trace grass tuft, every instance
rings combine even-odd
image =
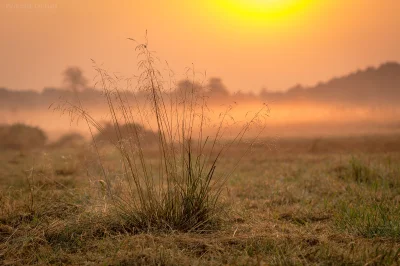
[[[62,110],[78,115],[85,120],[91,132],[95,129],[101,133],[92,136],[104,177],[99,183],[117,214],[123,219],[125,225],[135,231],[206,231],[215,229],[218,224],[218,217],[221,213],[220,197],[224,186],[232,171],[217,172],[221,156],[228,153],[233,146],[242,145],[246,147],[243,152],[242,159],[248,153],[265,126],[265,120],[269,114],[266,104],[249,116],[245,122],[235,121],[230,114],[234,107],[228,105],[214,120],[209,117],[210,111],[207,105],[206,90],[195,80],[196,72],[192,73],[192,81],[176,87],[171,77],[171,71],[167,72],[168,79],[162,72],[159,61],[144,43],[136,45],[136,51],[140,59],[138,65],[139,74],[135,79],[119,77],[106,71],[94,62],[94,67],[97,73],[97,84],[102,90],[107,104],[111,122],[105,126],[100,123],[87,112],[78,99],[78,104],[67,103]],[[103,163],[97,143],[106,137],[119,153],[122,165],[121,173],[110,172]],[[153,149],[158,153],[157,160],[152,159],[150,154]],[[246,135],[252,131],[251,139]],[[235,127],[234,131],[229,131],[231,127]]]
[[[334,169],[338,177],[343,180],[348,181],[352,181],[358,184],[363,184],[377,188],[380,187],[396,188],[400,187],[399,178],[400,172],[398,166],[392,164],[390,158],[386,162],[378,164],[371,163],[367,162],[361,158],[353,157],[348,161],[347,165],[337,167]]]
[[[390,238],[399,241],[400,239],[400,208],[397,206],[393,206],[391,201],[382,199],[381,201],[365,202],[365,200],[361,200],[352,203],[346,202],[342,202],[339,207],[336,216],[336,222],[339,228],[345,229],[351,232],[367,238],[382,237]]]

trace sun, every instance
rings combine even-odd
[[[290,17],[296,14],[309,5],[312,0],[214,0],[219,9],[227,16],[234,17],[232,18],[250,21],[267,21],[271,22],[276,21],[280,21]]]

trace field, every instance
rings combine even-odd
[[[88,144],[73,148],[65,147],[48,147],[44,149],[14,151],[10,150],[0,150],[0,265],[239,265],[400,265],[400,136],[396,135],[381,136],[305,139],[281,139],[254,147],[251,153],[242,160],[228,180],[222,196],[220,224],[218,229],[200,233],[172,231],[154,232],[135,232],[124,227],[112,213],[102,188],[96,158]],[[217,166],[219,170],[232,169],[242,152],[239,148],[220,160]],[[110,150],[103,158],[108,168],[117,173],[121,166],[118,155]]]

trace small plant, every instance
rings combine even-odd
[[[125,225],[135,231],[162,230],[201,231],[214,229],[220,211],[220,198],[225,182],[232,172],[216,173],[221,156],[228,153],[233,146],[241,145],[245,147],[242,158],[247,154],[265,127],[265,121],[269,111],[265,104],[243,122],[235,121],[230,113],[234,107],[228,106],[218,115],[217,124],[214,118],[209,118],[213,111],[208,110],[206,92],[202,84],[195,81],[195,74],[193,70],[193,81],[186,83],[186,88],[175,89],[170,70],[167,83],[160,69],[160,62],[149,49],[147,43],[137,45],[136,50],[140,59],[138,66],[140,74],[133,78],[123,78],[109,73],[94,62],[98,80],[96,85],[101,87],[108,106],[111,124],[104,126],[86,112],[79,100],[77,104],[66,102],[58,108],[84,119],[89,127],[102,169],[104,180],[99,181],[118,215],[123,218]],[[122,164],[122,172],[116,180],[112,178],[116,173],[111,174],[102,163],[98,145],[98,136],[110,136],[109,140],[120,153]],[[149,135],[158,152],[156,163],[148,152],[148,141]],[[93,132],[93,127],[101,133],[96,136]],[[225,135],[230,134],[230,138]]]

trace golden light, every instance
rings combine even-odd
[[[281,21],[285,19],[293,16],[300,12],[305,8],[310,5],[312,0],[215,0],[214,4],[217,4],[218,8],[227,16],[236,19],[251,21],[255,21],[274,22]]]

